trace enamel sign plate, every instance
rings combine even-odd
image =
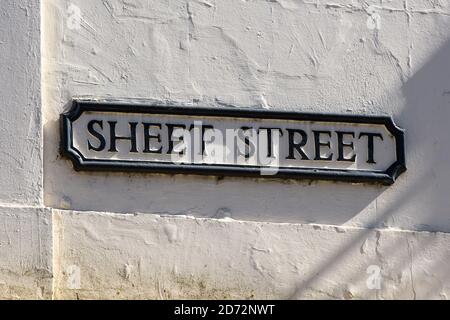
[[[318,114],[238,108],[209,108],[149,105],[75,100],[70,111],[61,115],[62,153],[72,160],[75,170],[128,171],[241,176],[341,180],[356,182],[379,182],[391,185],[399,175],[406,170],[405,164],[403,131],[394,124],[392,118],[384,116],[373,116]]]

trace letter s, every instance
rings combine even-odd
[[[98,124],[101,130],[102,128],[103,130],[103,121],[99,120],[92,120],[88,123],[87,127],[90,134],[95,137],[99,140],[99,145],[96,147],[93,146],[89,140],[88,141],[88,149],[91,150],[98,151],[102,151],[105,147],[106,143],[105,139],[102,134],[95,130],[94,125],[94,124]]]

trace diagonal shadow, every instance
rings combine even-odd
[[[406,155],[408,171],[397,181],[400,185],[398,195],[367,224],[372,227],[384,226],[389,220],[394,221],[400,225],[405,225],[412,219],[418,222],[413,226],[416,231],[435,231],[450,232],[450,171],[449,167],[450,151],[450,41],[446,42],[402,87],[402,93],[405,99],[405,105],[399,114],[394,116],[398,124],[406,130]],[[373,233],[375,229],[364,229],[350,241],[332,256],[324,260],[313,276],[305,280],[296,288],[292,298],[300,297],[308,289],[314,286],[315,282],[329,272],[333,271],[338,264],[346,263],[346,256],[356,249]],[[402,265],[395,265],[396,271],[414,263],[414,259],[409,252],[400,251],[399,245],[394,244],[385,250],[390,254],[405,257]],[[435,285],[428,288],[420,288],[422,298],[436,297],[439,286]],[[434,261],[425,267],[430,274],[432,270],[442,268],[444,260]],[[429,242],[420,248],[424,250],[433,243]],[[354,281],[363,275],[347,277]]]

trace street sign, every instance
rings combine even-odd
[[[209,108],[105,102],[85,100],[74,100],[71,110],[61,115],[62,127],[62,153],[71,159],[76,170],[119,171],[245,176],[279,178],[294,178],[340,180],[359,182],[379,182],[391,185],[399,175],[406,170],[404,151],[404,132],[393,123],[392,117],[342,114],[320,114],[238,108]]]

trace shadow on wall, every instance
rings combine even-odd
[[[400,183],[406,183],[401,193],[381,210],[368,225],[379,226],[390,220],[396,219],[397,213],[407,214],[417,222],[416,229],[430,231],[449,231],[450,221],[450,40],[423,65],[401,88],[406,101],[403,110],[395,117],[397,124],[406,129],[407,171]],[[410,233],[399,234],[406,242],[388,241],[383,251],[387,256],[379,256],[378,248],[381,235],[378,230],[362,229],[354,237],[332,255],[322,259],[314,269],[314,274],[304,278],[294,291],[292,298],[305,297],[322,280],[336,272],[339,268],[353,263],[351,258],[360,252],[366,241],[376,242],[376,259],[373,263],[380,266],[387,281],[397,281],[396,285],[401,285],[401,279],[395,279],[404,269],[408,269],[409,284],[414,287],[414,280],[418,283],[419,294],[412,286],[410,298],[436,298],[449,278],[446,265],[449,257],[443,255],[439,260],[430,260],[430,265],[413,268],[416,255],[427,253],[427,248],[432,249],[436,234],[427,234],[428,240],[421,239],[422,245],[419,252],[412,251],[411,246],[417,239]],[[346,279],[341,279],[340,286],[367,280],[366,265],[358,274],[346,274]],[[375,290],[373,296],[379,298],[382,293]],[[394,298],[397,294],[393,290],[388,293]],[[397,263],[390,264],[395,259]],[[412,270],[417,270],[414,274]]]
[[[348,221],[360,213],[367,211],[368,216],[375,209],[374,200],[388,187],[376,184],[354,184],[343,182],[309,181],[301,180],[260,179],[225,177],[151,174],[133,173],[75,172],[69,160],[62,160],[58,150],[59,138],[55,134],[59,129],[59,121],[47,121],[44,131],[46,138],[45,152],[46,158],[45,165],[46,205],[58,208],[91,211],[133,213],[140,212],[169,215],[188,215],[217,218],[231,217],[235,219],[280,222],[298,222],[319,223],[340,225]],[[69,110],[72,104],[66,103],[64,109]]]
[[[198,176],[114,173],[93,173],[74,172],[71,162],[61,160],[59,154],[59,121],[47,120],[44,129],[45,140],[44,149],[44,172],[45,205],[55,208],[129,213],[140,212],[176,215],[180,214],[214,218],[231,217],[235,219],[281,222],[303,222],[339,225],[344,224],[368,227],[396,226],[409,229],[450,231],[450,220],[446,211],[450,206],[450,198],[447,194],[450,172],[445,170],[446,162],[450,155],[450,144],[445,134],[450,95],[445,87],[448,74],[448,47],[443,49],[403,86],[403,94],[406,99],[404,110],[394,116],[398,125],[406,129],[407,166],[409,170],[401,176],[394,186],[388,188],[380,185],[261,179],[202,177]],[[64,101],[70,100],[70,92],[64,91],[61,95]],[[61,112],[59,103],[55,102],[55,112]]]
[[[117,212],[146,212],[160,214],[185,214],[203,217],[221,218],[225,216],[240,219],[281,222],[303,222],[341,225],[357,217],[353,225],[368,227],[383,227],[390,224],[411,229],[411,221],[421,221],[414,225],[414,229],[446,231],[450,230],[450,198],[447,193],[450,188],[450,171],[447,166],[450,155],[450,137],[448,133],[450,90],[449,78],[450,72],[450,49],[448,43],[438,53],[404,84],[402,89],[406,107],[394,118],[399,126],[406,129],[407,172],[394,184],[395,192],[383,193],[388,187],[366,184],[333,183],[320,181],[305,181],[262,179],[203,177],[195,176],[116,173],[86,173],[73,171],[71,163],[58,158],[46,160],[46,184],[51,192],[46,192],[46,204],[57,208]],[[45,131],[47,142],[45,154],[58,154],[56,148],[58,144],[54,133],[58,132],[59,121],[46,123]],[[407,213],[398,218],[393,215],[400,210]],[[357,221],[359,215],[369,217]],[[65,109],[71,108],[67,103]]]
[[[426,62],[424,66],[409,79],[403,87],[403,94],[406,99],[405,106],[398,117],[400,125],[404,125],[407,130],[406,141],[408,156],[408,166],[410,170],[408,176],[408,187],[405,193],[387,211],[395,211],[395,207],[405,206],[416,217],[420,217],[420,225],[417,225],[417,229],[440,231],[449,231],[450,221],[450,41],[447,41],[443,47]],[[414,206],[407,205],[414,202]]]
[[[80,48],[72,50],[75,57],[67,69],[58,67],[50,63],[46,82],[49,86],[47,104],[44,131],[44,176],[45,204],[50,207],[65,209],[129,213],[141,212],[158,214],[185,215],[220,218],[229,217],[236,219],[261,221],[315,223],[340,225],[352,220],[352,225],[367,226],[366,219],[375,215],[377,211],[376,199],[388,188],[380,185],[285,180],[285,181],[265,179],[201,177],[197,176],[114,173],[74,172],[71,162],[62,160],[59,154],[59,123],[56,118],[59,113],[63,112],[63,105],[69,101],[75,89],[72,77],[62,77],[60,73],[77,73],[77,63],[83,60],[89,62],[84,68],[101,68],[101,55],[96,55],[93,59],[91,50],[83,50],[83,45],[99,40],[88,33],[85,39],[80,40]],[[51,28],[47,26],[44,31],[48,46],[44,51],[44,58],[50,61],[54,58],[49,52],[64,52],[64,46],[55,42],[55,37],[63,35],[64,24],[56,23]],[[47,4],[45,12],[51,17],[61,18],[65,8],[58,6],[58,2]],[[93,89],[92,84],[75,88],[83,93],[104,92]],[[128,94],[146,96],[153,93],[146,88]],[[139,66],[145,60],[137,60],[131,64]],[[133,39],[119,39],[126,44]],[[64,58],[56,64],[68,63]],[[110,14],[108,10],[100,14]],[[250,77],[244,81],[254,81]],[[91,21],[95,27],[97,21]],[[107,85],[98,85],[108,89]],[[99,31],[103,27],[98,25]]]
[[[374,201],[388,187],[375,184],[353,184],[345,182],[338,182],[272,179],[268,178],[257,179],[249,178],[155,174],[129,173],[75,172],[68,160],[63,161],[59,155],[47,163],[46,185],[51,184],[50,191],[46,193],[46,205],[63,209],[109,212],[133,213],[138,212],[161,214],[219,218],[230,217],[234,219],[279,222],[296,222],[319,223],[341,225],[365,210],[369,212],[375,210]],[[50,138],[58,129],[59,123],[55,121],[46,125],[46,135]],[[59,153],[55,150],[47,154]],[[56,147],[47,145],[48,149]]]

